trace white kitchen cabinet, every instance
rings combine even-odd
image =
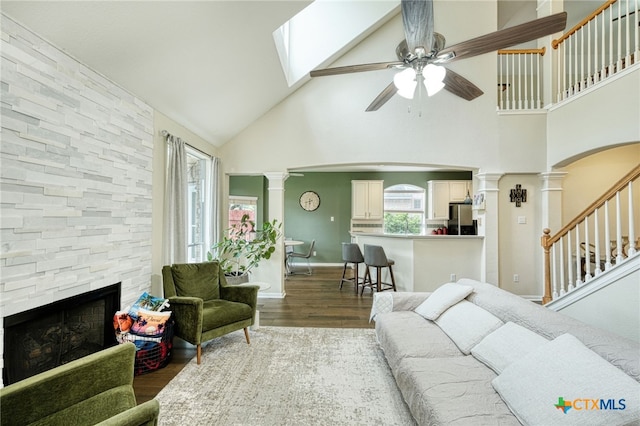
[[[467,192],[471,193],[471,181],[455,181],[433,180],[428,182],[428,210],[427,215],[429,219],[449,219],[449,203],[463,202],[466,198]]]
[[[428,181],[428,219],[448,219],[449,211],[448,212],[449,204],[450,190],[448,181]]]
[[[449,202],[464,202],[468,192],[470,195],[471,189],[471,181],[449,181]]]
[[[384,192],[383,181],[370,181],[354,180],[352,183],[352,219],[378,220],[382,220],[384,216]]]

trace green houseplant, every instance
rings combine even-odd
[[[227,230],[227,235],[212,247],[207,256],[209,261],[217,260],[227,277],[240,277],[239,282],[248,281],[248,274],[264,259],[269,259],[275,251],[276,243],[282,235],[282,224],[276,220],[266,221],[262,224],[262,229],[256,229],[254,221],[250,220],[249,215],[244,214],[239,223],[232,226]]]

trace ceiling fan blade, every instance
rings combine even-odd
[[[396,61],[394,62],[387,62],[364,64],[354,65],[316,70],[310,72],[310,77],[315,77],[335,75],[353,73],[369,71],[381,70],[389,68],[396,66],[401,66],[405,63]]]
[[[443,81],[445,85],[444,89],[466,100],[470,101],[482,95],[484,92],[475,85],[465,78],[449,69],[448,68],[445,77]]]
[[[367,107],[366,112],[370,112],[378,110],[382,106],[396,94],[397,89],[392,81],[374,100],[373,100],[371,104]]]
[[[434,62],[450,62],[460,59],[467,58],[502,49],[539,38],[547,35],[562,31],[566,26],[567,12],[562,12],[557,14],[552,15],[491,33],[450,46],[437,53],[437,58],[444,58],[441,60],[436,59]]]
[[[433,45],[433,34],[434,30],[433,19],[433,5],[432,0],[401,0],[401,9],[404,29],[409,51],[413,53],[417,47],[422,47],[426,53],[431,52]]]

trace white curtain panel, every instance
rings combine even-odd
[[[221,214],[223,206],[221,195],[222,191],[222,179],[221,174],[220,159],[216,157],[212,157],[211,178],[211,192],[210,196],[211,204],[211,208],[209,217],[211,218],[210,235],[210,240],[208,246],[210,247],[219,240],[222,230],[222,223]]]
[[[187,263],[187,190],[187,164],[185,144],[182,139],[167,134],[166,138],[168,151],[167,156],[167,167],[165,191],[164,220],[164,231],[163,264],[168,265],[176,263]]]

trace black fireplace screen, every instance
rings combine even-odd
[[[115,312],[119,309],[121,282],[110,286],[4,318],[4,357],[3,380],[5,385],[10,384],[98,351],[116,344],[112,320]]]

